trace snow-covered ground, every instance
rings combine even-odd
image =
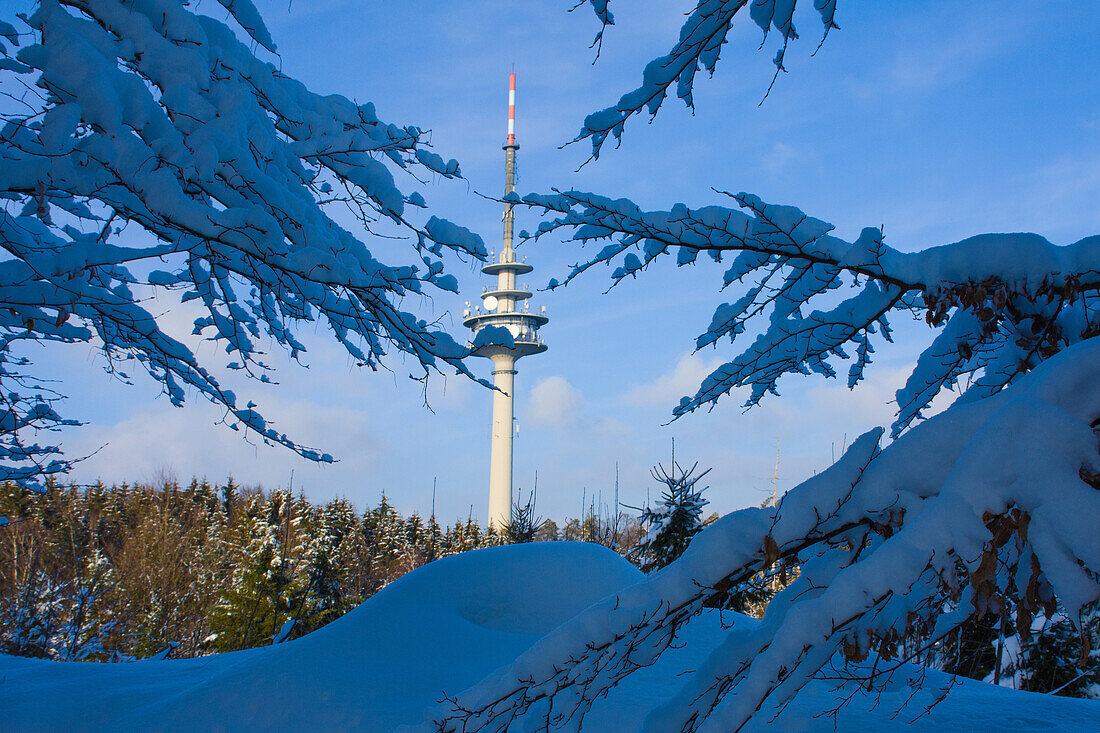
[[[392,731],[402,724],[416,724],[444,692],[454,695],[513,658],[545,633],[600,598],[639,580],[641,573],[612,552],[593,544],[559,542],[499,547],[449,557],[416,570],[391,585],[345,617],[298,641],[259,649],[189,660],[109,664],[48,662],[0,656],[0,729],[15,731],[103,730],[226,731],[271,730],[316,731],[339,730]],[[949,678],[929,671],[923,689],[913,689],[902,674],[878,697],[857,694],[835,719],[825,715],[848,690],[838,693],[826,683],[811,683],[771,726],[761,719],[749,729],[764,731],[914,731],[1100,731],[1100,703],[1018,692],[970,681],[956,685],[946,699],[921,716]],[[647,713],[679,687],[678,674],[697,665],[726,633],[717,614],[705,614],[686,627],[684,647],[668,651],[657,664],[630,677],[596,705],[583,726],[586,731],[637,731]]]

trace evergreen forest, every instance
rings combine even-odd
[[[628,552],[642,533],[636,520],[621,515],[616,523],[601,518],[594,506],[583,520],[571,519],[560,529],[554,521],[535,518],[532,503],[516,509],[521,520],[504,532],[482,527],[472,516],[442,527],[435,516],[401,515],[383,492],[376,506],[360,512],[345,498],[319,505],[289,491],[240,486],[231,478],[220,484],[194,478],[186,487],[174,481],[80,487],[47,482],[45,494],[36,494],[9,483],[0,486],[0,515],[12,520],[0,527],[0,652],[63,661],[126,661],[151,657],[182,658],[243,649],[295,639],[335,620],[402,575],[432,560],[468,550],[516,541],[574,540],[598,542]]]

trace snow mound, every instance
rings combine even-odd
[[[636,568],[611,550],[592,543],[548,542],[493,547],[451,556],[421,567],[388,586],[362,607],[365,612],[375,610],[370,606],[409,607],[430,602],[433,615],[453,614],[467,622],[486,629],[511,633],[544,635],[600,599],[640,580],[643,576]],[[358,624],[357,612],[351,612],[338,623]]]
[[[400,725],[419,722],[424,712],[445,693],[455,694],[511,660],[543,635],[592,603],[641,579],[641,573],[615,553],[595,544],[560,542],[495,547],[443,558],[407,574],[340,619],[297,641],[251,650],[194,659],[111,664],[46,662],[0,655],[0,729],[25,731],[194,730],[256,731],[353,730],[389,733]]]
[[[337,621],[297,641],[246,651],[187,660],[154,660],[125,664],[64,663],[0,656],[0,731],[361,731],[389,733],[405,725],[416,725],[444,694],[455,695],[510,662],[542,636],[590,604],[641,579],[640,573],[616,554],[595,544],[557,542],[497,547],[444,558],[406,575]],[[913,733],[980,733],[1005,730],[1100,731],[1100,703],[1015,692],[967,680],[939,704],[924,712],[950,678],[913,667],[879,695],[856,694],[834,721],[827,713],[839,700],[832,682],[810,683],[774,723],[768,715],[746,727],[746,732],[868,730]],[[679,644],[652,665],[629,677],[598,702],[584,722],[583,733],[640,732],[647,714],[682,686],[684,669],[696,669],[731,632],[730,623],[747,631],[759,622],[735,614],[707,612],[684,626]],[[926,688],[918,690],[909,678],[924,679]]]

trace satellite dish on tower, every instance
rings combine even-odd
[[[483,299],[483,304],[487,311],[495,311],[498,305],[498,300],[494,295],[490,295]]]

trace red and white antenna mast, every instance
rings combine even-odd
[[[515,130],[514,130],[515,116],[516,74],[512,72],[509,78],[509,113],[508,134],[507,145],[511,146],[515,145]]]
[[[515,185],[516,152],[519,147],[515,140],[515,109],[516,87],[516,75],[513,71],[509,77],[509,109],[507,141],[503,147],[506,154],[506,165],[505,196],[515,191]],[[502,255],[511,255],[513,250],[513,227],[514,219],[513,204],[506,202],[504,217],[504,238]]]
[[[476,334],[482,329],[491,326],[507,328],[515,345],[485,344],[474,350],[472,354],[492,359],[494,379],[492,437],[490,463],[489,524],[501,531],[512,522],[512,476],[515,361],[522,357],[543,352],[548,348],[539,335],[539,328],[548,322],[544,307],[537,313],[531,313],[527,302],[533,294],[517,282],[517,276],[532,272],[532,266],[522,261],[517,262],[513,247],[514,204],[505,201],[503,249],[481,272],[496,277],[495,286],[485,288],[481,296],[483,305],[472,310],[468,302],[462,322]],[[504,146],[506,168],[505,197],[515,191],[516,152],[519,147],[515,140],[515,103],[516,75],[512,72],[509,79],[509,111],[507,140]]]

